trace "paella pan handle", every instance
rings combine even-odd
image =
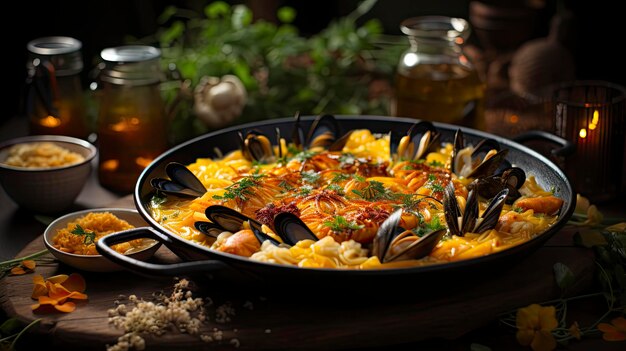
[[[550,142],[561,146],[551,150],[553,156],[561,157],[565,157],[570,155],[575,152],[575,145],[569,141],[553,134],[543,131],[534,130],[536,131],[531,131],[525,132],[512,138],[515,141],[519,143],[523,143],[527,141],[532,141],[534,140]]]
[[[165,235],[149,227],[141,227],[109,235],[104,237],[97,241],[96,248],[101,255],[119,265],[129,270],[140,274],[152,276],[170,276],[187,275],[195,273],[211,273],[231,269],[231,267],[221,261],[211,260],[207,260],[166,264],[158,264],[141,261],[122,254],[114,250],[111,246],[120,243],[142,238],[147,238],[156,240],[162,243],[169,248],[176,247],[176,243]]]

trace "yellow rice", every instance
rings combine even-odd
[[[48,168],[66,166],[84,161],[83,156],[50,142],[37,142],[35,143],[26,143],[13,145],[9,150],[8,156],[4,163],[11,166],[29,168]]]

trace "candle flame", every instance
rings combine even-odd
[[[117,170],[119,166],[119,160],[115,159],[109,159],[111,160],[104,161],[100,166],[101,170],[103,170],[111,172]]]
[[[581,128],[579,132],[579,136],[584,139],[585,138],[587,137],[587,130],[585,128]]]
[[[509,118],[510,123],[515,124],[519,122],[519,116],[518,116],[514,114],[512,114]]]
[[[47,117],[40,119],[40,124],[43,126],[51,128],[58,127],[60,124],[61,126],[61,119],[53,116],[52,115],[48,115]]]
[[[599,119],[599,112],[598,110],[594,110],[591,123],[590,122],[588,126],[590,130],[592,130],[596,129]]]

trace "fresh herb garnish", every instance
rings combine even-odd
[[[435,216],[434,216],[430,222],[425,222],[424,225],[420,226],[415,233],[420,237],[428,233],[446,228],[441,223],[439,217]]]
[[[301,175],[303,182],[314,184],[320,179],[320,174],[312,170],[310,171],[305,171],[301,172]]]
[[[277,185],[283,189],[288,191],[293,189],[293,185],[292,187],[287,181],[283,180]]]
[[[444,165],[444,164],[438,161],[434,160],[428,163],[428,165],[432,167],[443,167]]]
[[[296,154],[292,159],[302,162],[303,162],[309,159],[317,154],[318,153],[313,151],[307,150],[306,150]]]
[[[518,213],[522,213],[523,211],[523,209],[519,207],[514,207],[512,210]]]
[[[313,189],[313,187],[309,185],[304,185],[299,188],[299,190],[298,195],[303,197],[309,195]]]
[[[161,205],[166,201],[166,197],[164,194],[160,193],[156,193],[151,199],[150,202],[150,206],[153,208],[157,208]]]
[[[365,182],[366,180],[366,178],[356,174],[354,174],[353,173],[352,178],[358,181],[359,182]]]
[[[345,181],[351,178],[351,175],[347,173],[335,173],[335,175],[332,179],[331,181],[332,183],[336,183],[340,182]]]
[[[95,240],[96,233],[92,231],[92,232],[85,231],[83,227],[78,224],[76,224],[75,228],[70,232],[75,235],[84,236],[84,241],[82,242],[86,245],[94,244]]]
[[[436,177],[434,174],[429,174],[428,176],[428,180],[429,182],[433,182],[436,181],[437,178]]]
[[[445,189],[444,188],[441,184],[437,183],[432,183],[428,186],[431,190],[432,188],[433,193],[438,192],[444,192]]]
[[[245,177],[230,185],[225,188],[226,192],[222,195],[213,195],[213,199],[222,200],[238,199],[244,201],[248,199],[247,196],[253,195],[254,193],[251,188],[257,186],[259,180],[266,175],[260,174],[252,174],[252,175]]]
[[[339,215],[334,217],[333,221],[325,221],[323,226],[329,227],[332,231],[337,232],[342,232],[348,230],[357,230],[362,229],[365,225],[360,225],[353,221],[349,221],[344,217]]]
[[[388,189],[384,187],[383,183],[376,181],[370,181],[368,185],[361,190],[353,189],[352,192],[364,199],[370,201],[375,201],[384,199],[387,200],[393,200],[397,198],[397,194],[393,193]]]
[[[344,195],[343,187],[337,184],[331,184],[327,186],[326,189],[335,191],[336,193],[340,195]]]
[[[339,158],[339,160],[341,164],[341,166],[349,165],[353,165],[355,163],[356,159],[353,154],[347,153],[343,153]]]

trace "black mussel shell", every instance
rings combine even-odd
[[[166,173],[170,178],[174,182],[194,191],[202,196],[207,190],[201,182],[185,165],[175,162],[170,162],[166,167]]]
[[[243,227],[244,222],[248,221],[252,227],[261,228],[261,223],[237,211],[225,206],[217,205],[213,205],[206,208],[205,213],[206,217],[212,222],[222,227],[227,231],[235,233]]]
[[[300,218],[293,214],[288,212],[281,212],[275,216],[274,223],[275,233],[287,244],[291,246],[302,240],[311,240],[318,241],[317,237]]]

